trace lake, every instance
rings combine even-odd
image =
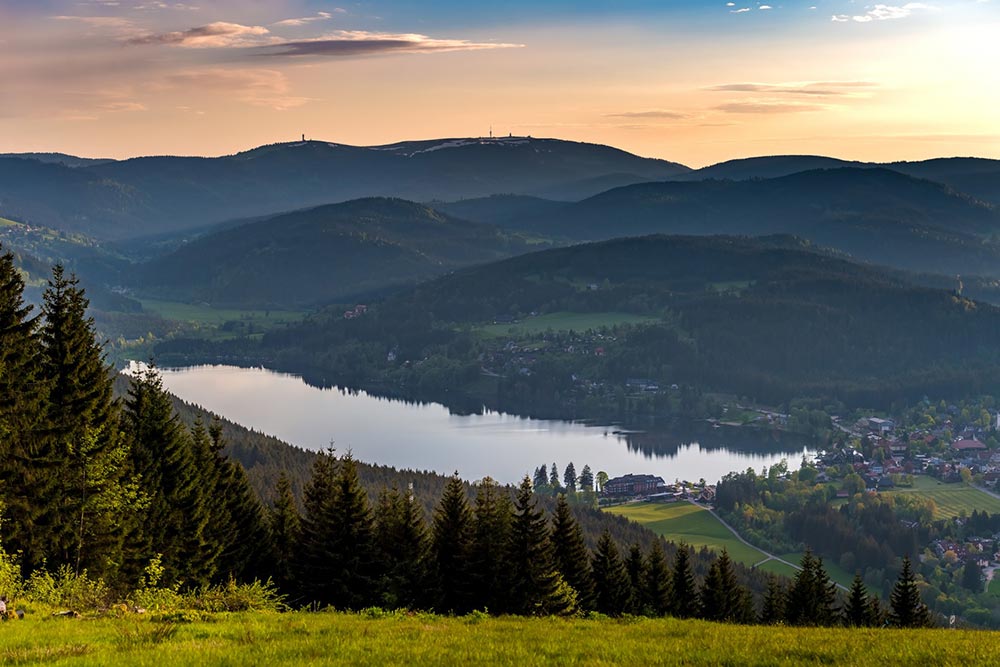
[[[615,433],[615,428],[563,421],[529,419],[493,412],[476,415],[456,415],[440,404],[421,404],[392,400],[364,393],[312,387],[297,376],[263,369],[214,365],[161,370],[165,387],[179,397],[243,425],[307,449],[320,450],[332,444],[340,452],[351,450],[357,460],[396,467],[450,473],[457,470],[462,477],[473,481],[488,474],[502,482],[516,482],[542,464],[556,463],[561,475],[567,463],[573,462],[578,474],[587,463],[595,474],[602,470],[612,477],[629,473],[652,473],[670,482],[676,479],[716,481],[730,471],[768,466],[787,458],[791,468],[797,468],[804,454],[812,454],[801,440],[778,434],[735,429],[721,431],[702,426],[682,432],[649,432]]]

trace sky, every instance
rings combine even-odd
[[[357,145],[376,145],[411,139],[515,134],[601,143],[698,167],[734,158],[772,154],[820,154],[849,159],[884,161],[962,155],[1000,158],[1000,0],[935,0],[886,4],[847,0],[744,2],[673,0],[506,0],[498,2],[445,0],[351,2],[347,0],[0,0],[0,152],[56,151],[85,156],[120,158],[158,154],[221,155],[300,137]]]

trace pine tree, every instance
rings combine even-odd
[[[326,549],[328,560],[328,572],[332,575],[329,583],[334,593],[334,604],[339,608],[355,610],[372,605],[376,600],[376,582],[382,574],[378,571],[374,539],[374,525],[367,494],[360,481],[356,462],[349,452],[338,461],[330,506],[333,521],[331,533],[326,536]]]
[[[304,602],[332,606],[336,601],[335,590],[332,584],[332,574],[329,570],[329,555],[327,549],[327,538],[334,529],[336,520],[332,515],[332,497],[334,493],[337,469],[335,452],[331,449],[319,454],[314,461],[311,476],[303,491],[304,512],[300,525],[300,541],[293,568],[299,599]]]
[[[681,543],[678,547],[674,560],[671,581],[672,602],[670,612],[672,616],[679,618],[690,618],[696,616],[698,612],[698,595],[693,572],[691,567],[689,547],[685,544]]]
[[[130,472],[142,481],[142,510],[128,540],[130,551],[126,560],[126,571],[134,581],[153,558],[159,555],[164,569],[162,581],[167,584],[178,582],[193,586],[207,584],[213,575],[216,555],[206,548],[206,529],[211,518],[206,495],[212,491],[203,478],[190,437],[174,412],[170,396],[163,388],[161,379],[154,366],[149,366],[132,379],[122,421],[122,429],[130,447]]]
[[[856,572],[849,591],[848,596],[842,611],[843,621],[846,626],[853,627],[867,627],[873,625],[872,610],[868,594],[860,574]]]
[[[21,561],[27,573],[40,565],[45,557],[45,530],[43,502],[48,501],[57,480],[44,465],[39,465],[43,408],[46,386],[40,373],[38,323],[37,318],[31,317],[32,306],[25,304],[23,298],[24,283],[15,265],[14,256],[8,252],[0,254],[0,495],[5,501],[3,530],[4,544],[11,553],[21,552]]]
[[[383,574],[380,589],[382,606],[391,609],[415,609],[421,607],[426,600],[426,586],[428,582],[427,564],[429,551],[428,535],[421,508],[411,493],[404,494],[394,489],[381,492],[375,514],[375,538]]]
[[[472,609],[474,602],[471,598],[471,574],[469,570],[469,556],[473,534],[472,517],[463,483],[456,472],[448,481],[433,518],[432,542],[432,555],[438,593],[437,607],[441,612],[464,613]]]
[[[515,496],[507,559],[510,569],[509,612],[524,615],[561,615],[575,612],[577,602],[575,592],[567,586],[557,570],[553,559],[547,522],[543,512],[537,508],[533,495],[531,480],[525,476]]]
[[[510,541],[513,509],[508,492],[492,479],[487,477],[478,483],[473,515],[474,524],[470,555],[470,567],[473,603],[475,607],[499,613],[506,610],[509,596],[510,584],[510,567],[508,561],[508,546]]]
[[[274,560],[273,565],[274,579],[280,590],[290,590],[293,583],[294,560],[300,533],[300,517],[287,473],[282,471],[276,483],[274,501],[269,514],[269,523]]]
[[[785,590],[775,575],[769,574],[767,578],[767,587],[764,595],[761,612],[759,619],[761,624],[768,625],[773,625],[783,621],[785,614]]]
[[[547,467],[544,465],[535,469],[533,480],[533,486],[536,491],[537,492],[544,488],[548,488],[548,478]]]
[[[643,592],[645,580],[645,564],[641,547],[633,542],[625,559],[625,568],[628,574],[630,589],[630,602],[627,612],[636,615],[645,614],[645,597]]]
[[[795,578],[786,600],[786,621],[792,625],[817,626],[830,626],[836,622],[838,615],[834,605],[836,600],[836,588],[834,583],[830,580],[823,567],[822,560],[815,557],[810,550],[807,550],[800,563],[801,568]]]
[[[655,540],[646,559],[645,570],[645,577],[642,589],[646,609],[654,616],[662,616],[668,613],[671,605],[670,582],[670,572],[660,540]]]
[[[560,488],[559,476],[557,466],[554,461],[551,465],[549,480],[549,484],[554,491]]]
[[[929,627],[931,623],[930,613],[926,605],[921,601],[919,591],[912,569],[911,560],[904,556],[901,571],[890,597],[890,606],[889,621],[891,625],[901,628],[914,628]]]
[[[628,573],[621,559],[618,548],[607,529],[600,536],[592,562],[592,569],[595,588],[595,607],[598,612],[613,616],[619,616],[627,611],[631,603],[631,586]]]
[[[97,341],[93,319],[86,314],[89,303],[75,276],[67,278],[58,264],[43,296],[44,323],[40,330],[42,347],[41,372],[47,383],[46,439],[38,457],[56,478],[55,497],[44,499],[49,529],[45,547],[50,566],[69,564],[77,570],[86,569],[94,576],[111,576],[122,557],[122,520],[130,505],[129,501],[133,490],[124,477],[128,450],[121,441],[116,427],[118,407],[112,396],[113,379],[105,362],[101,344]]]
[[[586,610],[593,609],[594,584],[590,566],[590,556],[586,547],[583,532],[575,518],[564,494],[560,494],[558,498],[552,524],[551,538],[556,566],[563,578],[577,593],[580,608]]]
[[[593,491],[594,485],[594,476],[589,465],[584,465],[579,480],[580,490],[587,492],[588,491]]]
[[[575,467],[571,461],[566,467],[563,478],[565,489],[569,492],[575,493],[577,489],[577,481]]]
[[[701,591],[701,617],[709,620],[733,623],[745,622],[749,620],[746,616],[748,593],[738,582],[727,550],[723,549],[722,553],[713,561]]]

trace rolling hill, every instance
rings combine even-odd
[[[641,181],[665,179],[690,171],[687,167],[662,160],[642,158],[611,147],[550,139],[508,137],[483,139],[445,139],[370,147],[359,147],[316,141],[276,144],[221,158],[154,157],[68,166],[65,159],[42,162],[36,156],[0,158],[0,215],[9,214],[31,223],[108,239],[122,239],[180,230],[231,219],[263,215],[364,197],[379,196],[401,197],[419,201],[482,197],[501,192],[545,196],[548,191],[568,189],[582,198],[606,189],[609,177],[617,185]]]
[[[838,168],[807,171],[766,180],[673,182],[639,184],[615,189],[588,199],[507,223],[512,227],[525,232],[579,240],[595,240],[652,233],[765,235],[770,234],[793,234],[864,260],[907,270],[955,275],[1000,275],[1000,246],[992,239],[1000,230],[1000,212],[994,207],[957,192],[948,186],[879,168]]]
[[[372,198],[293,212],[252,222],[203,236],[167,255],[137,267],[134,280],[142,293],[175,300],[207,302],[213,305],[245,307],[308,306],[357,297],[433,277],[462,266],[489,261],[529,250],[528,244],[493,227],[455,219],[427,207],[404,200]]]

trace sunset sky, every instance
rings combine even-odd
[[[1000,0],[938,0],[892,4],[823,0],[764,3],[630,0],[477,2],[454,0],[347,2],[276,0],[158,2],[150,0],[0,0],[0,152],[55,151],[98,157],[168,154],[220,155],[300,136],[364,146],[408,139],[484,135],[490,131],[612,144],[636,153],[700,166],[736,157],[767,154],[804,153],[883,161],[957,155],[1000,157]]]

